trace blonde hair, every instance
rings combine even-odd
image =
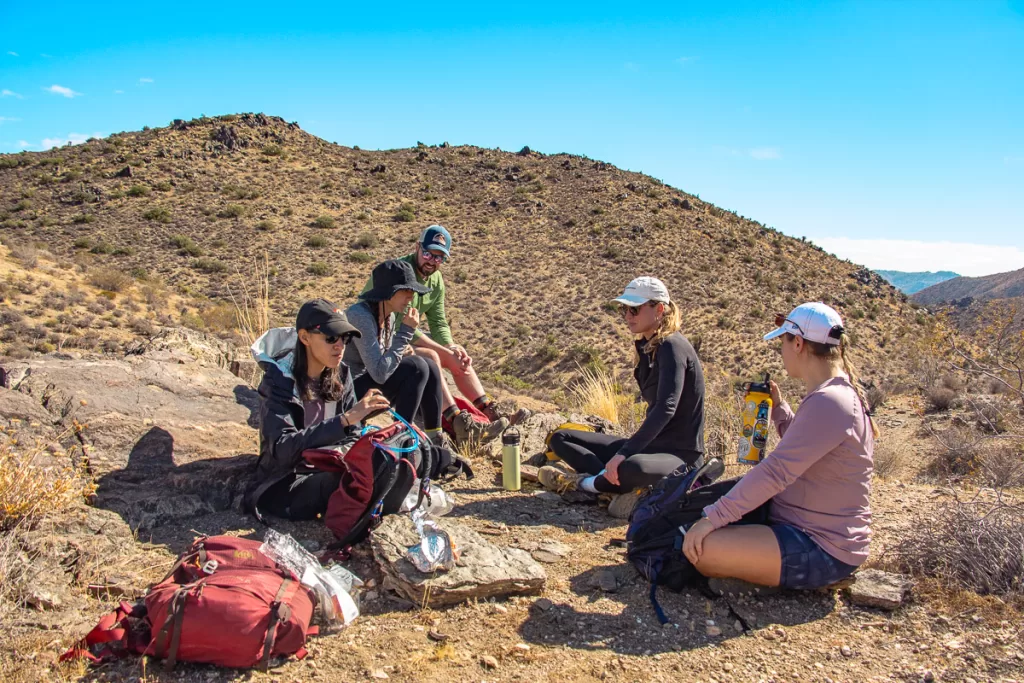
[[[872,409],[858,375],[847,353],[849,347],[851,343],[848,335],[844,332],[840,337],[839,345],[820,343],[805,339],[804,340],[813,355],[817,357],[826,359],[834,365],[841,365],[857,394],[871,425],[873,436],[878,439],[880,432],[871,414]],[[786,332],[787,337],[791,339],[796,335]]]
[[[658,329],[645,346],[644,351],[649,354],[654,354],[662,342],[670,335],[681,329],[681,313],[678,307],[675,303],[671,302],[655,302],[664,304],[665,310]]]

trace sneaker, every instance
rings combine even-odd
[[[725,473],[725,464],[721,459],[716,457],[708,460],[702,467],[698,469],[697,473],[693,480],[692,488],[710,485]]]
[[[543,466],[538,471],[538,479],[542,486],[558,493],[563,493],[576,490],[579,481],[581,477],[575,473],[570,474],[559,468],[551,466]]]
[[[610,503],[608,507],[608,513],[612,516],[619,519],[628,519],[631,515],[640,497],[640,490],[635,490],[617,495]]]

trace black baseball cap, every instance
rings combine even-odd
[[[324,299],[320,298],[309,301],[302,305],[297,315],[295,328],[319,331],[327,336],[340,336],[349,335],[357,337],[361,336],[360,331],[348,321],[343,312],[332,303]]]

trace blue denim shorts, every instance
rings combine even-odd
[[[780,584],[783,588],[802,590],[814,589],[826,586],[849,576],[858,567],[841,562],[820,547],[802,530],[787,524],[770,524],[780,546],[782,561]]]

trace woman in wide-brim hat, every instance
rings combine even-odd
[[[415,293],[425,294],[431,290],[418,282],[411,264],[401,260],[390,260],[377,265],[372,272],[373,287],[361,295],[358,302],[346,309],[346,318],[362,334],[346,346],[343,359],[353,374],[356,397],[362,397],[371,389],[379,389],[402,418],[411,421],[420,415],[426,432],[435,443],[441,444],[442,378],[438,366],[427,359],[410,353],[410,344],[420,321],[418,310],[409,306]]]

